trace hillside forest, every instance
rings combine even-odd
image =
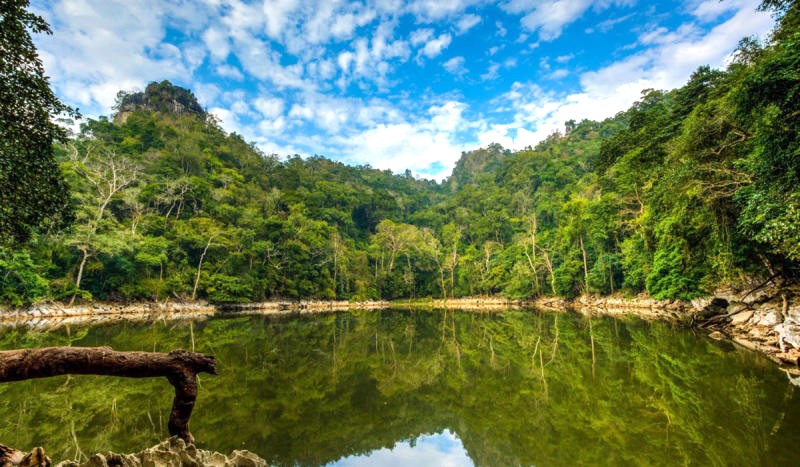
[[[437,182],[362,166],[350,166],[318,156],[281,158],[263,153],[238,135],[228,133],[197,102],[191,92],[165,81],[151,84],[143,92],[119,93],[115,115],[83,121],[80,132],[55,144],[54,152],[71,196],[72,222],[66,229],[33,228],[0,247],[0,303],[16,307],[39,301],[206,299],[217,303],[309,298],[354,300],[499,295],[511,298],[645,292],[658,299],[690,298],[756,277],[784,282],[797,278],[800,262],[800,9],[791,2],[765,1],[779,18],[775,29],[766,43],[744,38],[727,69],[698,68],[684,86],[670,91],[647,89],[630,108],[604,121],[571,121],[536,146],[513,152],[496,144],[463,154],[448,180]]]

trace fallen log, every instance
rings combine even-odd
[[[108,347],[83,348],[79,347],[52,347],[46,348],[0,351],[0,382],[7,382],[72,374],[117,376],[134,378],[157,377],[166,377],[175,390],[175,394],[168,424],[168,428],[170,435],[179,437],[188,443],[193,443],[194,439],[189,430],[189,421],[197,396],[197,386],[196,375],[202,372],[216,374],[216,363],[214,357],[182,350],[174,350],[168,353],[136,352],[117,352]]]

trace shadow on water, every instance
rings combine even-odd
[[[111,346],[118,350],[168,351],[175,348],[191,348],[218,356],[220,375],[203,377],[191,427],[201,447],[225,452],[246,448],[279,465],[362,465],[389,462],[390,457],[416,463],[436,462],[433,456],[448,452],[479,465],[676,465],[793,465],[800,431],[793,421],[800,419],[800,396],[780,370],[756,354],[712,341],[664,323],[584,317],[574,314],[510,311],[500,314],[382,311],[279,318],[252,316],[193,322],[105,325],[43,334],[16,329],[0,330],[0,349],[54,345]],[[134,380],[110,377],[70,376],[0,385],[0,442],[24,449],[43,444],[55,459],[80,458],[94,452],[139,450],[167,436],[166,419],[173,394],[168,383],[159,379]]]

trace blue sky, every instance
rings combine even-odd
[[[759,0],[695,0],[671,1],[615,0],[508,0],[497,2],[474,0],[313,0],[32,0],[32,8],[50,22],[55,34],[34,38],[58,96],[90,117],[110,114],[118,90],[141,90],[150,81],[166,79],[193,90],[203,106],[219,118],[224,129],[240,133],[267,153],[311,155],[317,154],[343,161],[439,179],[447,176],[462,152],[496,142],[514,150],[535,144],[571,119],[602,119],[628,108],[646,88],[669,89],[682,85],[698,65],[724,66],[741,37],[765,37],[775,22],[768,14],[755,12]]]

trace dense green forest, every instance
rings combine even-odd
[[[166,82],[152,83],[143,93],[120,93],[115,116],[84,122],[78,135],[55,145],[55,154],[71,192],[75,220],[62,232],[34,231],[29,239],[0,247],[0,301],[14,306],[41,300],[120,300],[206,299],[219,302],[256,301],[280,298],[363,299],[500,294],[511,298],[644,291],[657,298],[690,298],[754,276],[796,278],[800,259],[800,8],[791,2],[765,1],[780,19],[767,44],[744,38],[726,70],[700,67],[683,87],[669,91],[645,90],[634,106],[605,121],[567,122],[563,133],[554,133],[535,147],[513,152],[496,145],[463,154],[449,179],[440,183],[365,167],[352,167],[320,157],[282,159],[264,154],[235,134],[228,134],[197,103],[191,92]]]

